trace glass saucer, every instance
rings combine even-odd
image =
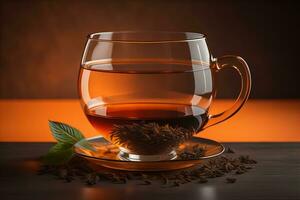
[[[162,171],[180,169],[184,168],[191,167],[200,163],[205,159],[212,158],[221,155],[225,149],[223,145],[215,141],[203,138],[198,137],[194,137],[180,146],[176,151],[178,155],[191,149],[196,146],[204,149],[203,155],[197,157],[197,159],[191,159],[183,158],[179,156],[172,160],[148,161],[133,161],[121,160],[119,156],[120,149],[116,146],[110,143],[100,136],[96,137],[85,139],[94,149],[94,152],[89,148],[85,147],[82,142],[75,144],[74,150],[77,155],[86,159],[94,166],[100,166],[115,169],[121,170],[136,171]]]

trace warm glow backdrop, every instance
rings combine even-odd
[[[81,129],[87,137],[97,134],[93,128],[88,124],[77,100],[77,79],[80,61],[87,34],[93,32],[127,30],[145,30],[188,31],[205,33],[210,50],[215,57],[228,54],[241,55],[248,63],[252,72],[253,88],[251,94],[251,99],[241,111],[231,119],[204,132],[201,136],[223,141],[300,141],[300,87],[299,80],[300,68],[297,60],[299,56],[299,35],[300,3],[292,0],[280,1],[262,1],[206,0],[202,1],[194,0],[165,0],[130,0],[118,1],[96,0],[42,0],[30,0],[26,1],[10,0],[0,0],[1,13],[0,22],[0,141],[52,141],[47,123],[48,119],[63,121]],[[218,97],[226,98],[233,97],[239,89],[239,78],[230,70],[225,70],[218,79],[219,92]],[[230,102],[223,100],[214,105],[221,108],[229,106]]]

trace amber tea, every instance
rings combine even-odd
[[[210,101],[211,92],[211,85],[200,80],[212,80],[210,69],[201,63],[201,70],[192,70],[194,66],[190,64],[182,63],[137,63],[133,64],[129,63],[118,63],[114,64],[92,62],[82,67],[80,74],[80,88],[83,100],[86,101],[85,106],[85,113],[90,122],[106,139],[119,146],[125,151],[138,154],[147,155],[152,155],[166,153],[175,149],[182,143],[198,132],[205,124],[207,120],[207,115],[205,107]],[[194,94],[195,90],[202,93],[201,97]],[[199,79],[199,85],[195,86],[195,79]],[[199,105],[192,105],[186,104],[187,101],[191,103],[196,103]],[[107,69],[114,69],[113,72]],[[143,70],[137,72],[137,69]],[[201,78],[205,75],[205,79]]]
[[[152,155],[170,152],[181,143],[187,140],[201,129],[207,120],[207,115],[205,111],[198,107],[193,107],[184,105],[168,104],[119,104],[113,105],[99,106],[86,110],[86,114],[91,124],[106,138],[115,144],[127,149],[132,153],[136,153],[137,152],[144,155]]]

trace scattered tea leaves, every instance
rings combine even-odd
[[[205,148],[200,146],[201,145],[194,145],[192,148],[192,150],[187,149],[182,151],[178,156],[181,160],[187,160],[198,159],[204,156],[205,150]]]
[[[128,182],[132,182],[136,181],[138,185],[153,185],[154,181],[166,187],[177,187],[191,182],[200,184],[204,184],[208,182],[208,179],[211,179],[228,175],[243,174],[249,171],[257,162],[248,156],[239,156],[235,158],[230,156],[222,156],[204,161],[202,164],[195,168],[180,170],[161,172],[133,172],[113,170],[94,171],[83,158],[74,156],[66,164],[58,165],[44,165],[38,172],[38,174],[51,174],[62,180],[69,182],[76,179],[83,180],[85,184],[92,186],[100,182],[108,182],[114,184],[125,184]],[[225,179],[227,183],[232,183],[236,182],[236,178],[228,177]],[[192,148],[194,152],[197,148]]]

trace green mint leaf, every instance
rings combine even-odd
[[[47,164],[57,165],[67,163],[72,157],[74,152],[73,151],[73,145],[71,145],[67,143],[58,143],[56,144],[50,148],[49,152],[42,158],[43,162]]]
[[[49,153],[58,153],[56,152],[64,151],[73,147],[73,145],[67,143],[63,143],[59,142],[60,143],[57,143],[49,149]]]
[[[77,129],[70,126],[64,123],[52,121],[49,120],[49,126],[53,136],[58,142],[62,143],[66,143],[72,145],[81,140],[85,138],[84,137],[81,132]]]
[[[80,146],[78,147],[84,148],[91,151],[96,152],[96,150],[87,140],[83,139],[81,140],[75,144]]]

